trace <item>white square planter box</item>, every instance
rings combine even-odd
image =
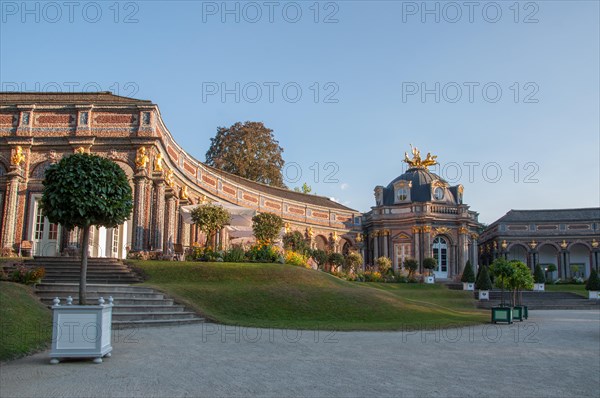
[[[590,300],[599,299],[600,299],[600,292],[598,291],[588,291],[589,297]]]
[[[434,284],[435,282],[435,277],[433,276],[426,276],[424,279],[425,283],[428,284]]]
[[[533,290],[536,291],[541,291],[541,292],[545,291],[545,283],[534,283],[534,287]]]
[[[478,294],[479,300],[489,300],[489,291],[487,290],[479,290]]]
[[[72,299],[67,299],[67,305],[61,306],[58,298],[54,298],[53,313],[53,335],[50,356],[52,365],[58,363],[60,358],[94,358],[94,363],[101,363],[104,356],[110,357],[112,349],[111,342],[112,310],[113,306],[111,296],[108,304],[104,304],[103,298],[99,299],[100,305],[71,305]]]
[[[474,283],[468,283],[463,282],[463,290],[470,291],[474,291]]]

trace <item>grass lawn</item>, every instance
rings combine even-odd
[[[52,324],[51,311],[39,302],[35,297],[30,287],[9,282],[0,282],[0,361],[13,359],[47,347],[51,341],[52,333]]]
[[[146,261],[131,261],[132,265],[142,268],[149,278],[145,284],[162,290],[212,320],[223,323],[245,326],[283,328],[351,330],[399,330],[406,327],[428,328],[481,323],[489,319],[488,313],[475,309],[475,302],[466,292],[449,290],[440,285],[375,284],[344,281],[325,273],[288,265],[271,264],[175,262]]]
[[[588,297],[588,293],[586,289],[584,284],[579,285],[573,284],[549,284],[545,283],[545,290],[551,292],[569,292],[578,294],[583,296]]]

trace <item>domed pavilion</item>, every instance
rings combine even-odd
[[[468,259],[476,267],[478,254],[477,245],[478,232],[481,226],[478,220],[478,213],[469,210],[469,206],[463,203],[463,185],[453,186],[437,175],[429,171],[429,167],[437,164],[436,157],[429,154],[423,159],[418,148],[412,148],[412,160],[406,152],[404,162],[408,163],[408,170],[387,185],[374,187],[375,204],[368,213],[364,214],[363,224],[365,235],[364,253],[366,265],[372,265],[379,256],[387,257],[391,259],[395,271],[403,267],[404,260],[411,258],[417,259],[422,273],[423,258],[434,257],[438,263],[433,272],[437,279],[452,279],[461,273]]]

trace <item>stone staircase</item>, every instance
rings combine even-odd
[[[117,259],[109,258],[88,258],[87,277],[87,282],[91,284],[124,284],[137,283],[142,282],[127,266]],[[81,259],[76,257],[36,257],[33,259],[25,260],[24,265],[28,267],[43,267],[46,272],[43,283],[79,283]]]
[[[126,265],[117,259],[97,258],[90,258],[88,263],[87,286],[87,293],[86,297],[89,304],[97,303],[98,298],[103,297],[106,301],[110,295],[114,300],[112,324],[114,329],[118,329],[157,326],[171,326],[203,322],[204,318],[199,317],[195,312],[188,311],[183,305],[178,304],[158,290],[148,287],[130,285],[141,281]],[[24,262],[27,267],[45,267],[46,275],[40,284],[35,287],[36,294],[44,304],[51,306],[53,298],[57,297],[61,300],[61,304],[65,305],[67,296],[72,296],[74,304],[78,304],[79,276],[80,259],[60,257],[38,257]]]
[[[523,304],[528,306],[529,310],[548,310],[552,309],[575,310],[588,309],[595,310],[600,310],[600,300],[590,300],[583,296],[574,293],[566,292],[542,292],[524,291],[522,295]],[[490,301],[478,301],[478,308],[489,308],[500,305],[502,292],[499,290],[492,290],[490,293]],[[510,303],[511,293],[504,292],[505,303]],[[477,298],[477,292],[475,292],[475,298]]]

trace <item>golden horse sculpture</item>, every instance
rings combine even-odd
[[[408,164],[412,168],[426,168],[437,164],[437,155],[431,155],[431,153],[428,153],[425,159],[421,159],[420,152],[417,147],[411,147],[411,151],[414,158],[410,159],[406,151],[405,154],[404,162]]]

